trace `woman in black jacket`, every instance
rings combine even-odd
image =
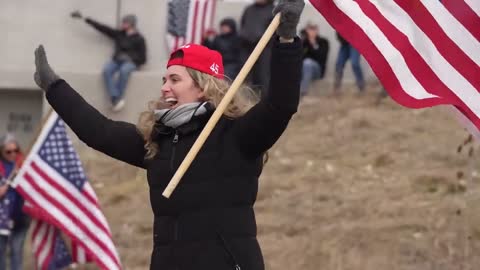
[[[302,59],[302,48],[300,39],[295,37],[298,20],[304,5],[303,0],[281,0],[275,11],[282,12],[282,21],[273,45],[271,91],[252,107],[245,97],[249,96],[240,93],[229,106],[196,158],[169,199],[163,198],[162,193],[176,170],[228,88],[228,83],[223,78],[223,68],[220,54],[200,45],[187,45],[172,53],[163,81],[161,102],[152,102],[152,109],[142,114],[138,125],[107,119],[85,101],[65,81],[60,79],[48,65],[43,47],[37,48],[35,81],[46,93],[47,99],[52,106],[79,137],[91,147],[112,157],[147,170],[151,204],[154,215],[153,241],[154,245],[150,269],[175,270],[191,270],[195,269],[216,270],[230,269],[263,270],[264,264],[262,255],[256,236],[256,222],[253,208],[258,188],[258,178],[262,170],[263,155],[280,137],[298,106]]]

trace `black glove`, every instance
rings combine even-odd
[[[34,74],[34,81],[39,87],[45,91],[47,91],[53,83],[61,78],[53,71],[48,63],[45,51],[42,44],[35,51],[35,62],[36,70]]]
[[[72,18],[77,19],[82,19],[83,17],[80,11],[76,10],[72,12],[70,13],[72,14],[70,14]]]
[[[279,0],[277,6],[274,8],[273,13],[274,15],[279,12],[281,12],[280,24],[277,30],[277,34],[281,37],[288,39],[291,39],[295,37],[297,32],[296,28],[299,22],[300,16],[302,12],[305,5],[304,0]]]

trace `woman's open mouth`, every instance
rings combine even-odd
[[[168,97],[170,98],[166,98],[165,101],[169,106],[170,108],[174,108],[177,104],[178,103],[177,99],[173,97]]]

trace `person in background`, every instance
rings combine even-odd
[[[211,42],[207,39],[201,44],[211,49],[219,52],[222,56],[223,60],[224,70],[225,76],[231,80],[234,80],[240,70],[241,66],[240,53],[241,53],[240,40],[237,31],[235,20],[231,18],[224,18],[220,23],[220,34],[215,37]]]
[[[363,93],[365,89],[365,82],[360,62],[360,53],[347,41],[337,32],[337,38],[340,43],[340,47],[337,59],[335,72],[334,91],[337,95],[340,91],[341,85],[343,77],[344,68],[346,63],[350,58],[351,61],[352,69],[355,77],[356,83],[359,93]]]
[[[319,36],[318,26],[310,22],[307,24],[302,32],[303,45],[304,49],[304,54],[302,72],[301,95],[304,96],[308,93],[308,90],[311,84],[314,80],[323,79],[326,69],[326,65],[329,49],[329,44],[328,40],[324,38]]]
[[[85,22],[100,32],[113,40],[115,44],[114,52],[112,57],[106,64],[103,69],[103,77],[105,85],[111,100],[112,110],[116,112],[121,110],[125,105],[125,99],[123,98],[128,81],[132,72],[147,62],[145,38],[137,29],[137,17],[131,14],[123,17],[121,25],[119,29],[115,29],[89,18],[85,18]],[[75,11],[71,13],[72,18],[80,19],[84,18],[79,11]],[[118,79],[115,78],[118,72]]]
[[[22,211],[23,203],[23,198],[17,193],[15,189],[10,187],[6,180],[10,178],[16,173],[22,164],[23,156],[18,143],[13,135],[8,134],[0,138],[0,229],[0,270],[6,270],[7,260],[7,248],[10,248],[10,270],[21,270],[23,266],[23,253],[24,241],[29,227],[30,221],[29,217]]]
[[[209,48],[213,47],[213,43],[215,39],[217,36],[217,34],[215,30],[210,28],[206,30],[202,38],[202,45],[205,46]]]
[[[254,49],[268,27],[273,18],[272,13],[274,7],[273,0],[256,0],[253,4],[247,6],[242,15],[241,19],[239,36],[241,40],[241,56],[242,64],[245,62]],[[257,92],[263,96],[269,88],[270,69],[271,47],[271,43],[265,47],[265,48],[260,56],[254,65],[247,78],[247,82],[251,84],[257,91]]]

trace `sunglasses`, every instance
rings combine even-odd
[[[11,149],[11,150],[9,149],[5,150],[5,154],[9,155],[15,153],[19,154],[17,153],[19,153],[19,149],[18,148],[16,149]]]

